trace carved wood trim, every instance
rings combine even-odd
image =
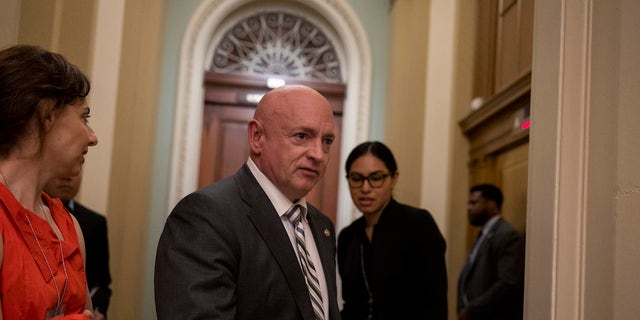
[[[500,151],[528,141],[529,135],[529,129],[524,130],[514,129],[514,124],[520,110],[530,105],[531,76],[531,72],[527,71],[515,81],[509,85],[503,90],[484,103],[480,108],[472,112],[458,123],[470,141],[470,160],[473,162],[496,153]]]

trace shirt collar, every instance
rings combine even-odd
[[[306,220],[307,207],[307,203],[304,197],[299,200],[295,203],[291,201],[262,173],[253,160],[250,157],[247,162],[248,167],[260,186],[264,191],[280,217],[286,214],[294,204],[299,204],[303,207],[303,211],[302,211],[304,219]]]
[[[72,199],[69,200],[65,202],[63,200],[63,204],[66,204],[66,208],[67,207],[72,211],[76,210],[75,209],[75,201]]]
[[[486,222],[482,230],[483,235],[484,234],[488,234],[488,233],[495,224],[501,217],[499,214],[494,216]]]

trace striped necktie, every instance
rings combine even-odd
[[[313,309],[316,319],[320,320],[324,320],[323,302],[317,273],[313,262],[306,248],[305,241],[304,225],[301,223],[303,215],[302,214],[302,206],[296,203],[286,215],[289,220],[293,225],[295,232],[297,254],[300,262],[301,268],[306,279],[307,284]]]

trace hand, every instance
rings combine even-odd
[[[95,319],[94,317],[94,313],[90,310],[89,309],[85,309],[82,314],[84,316],[90,319]]]
[[[100,312],[96,310],[94,313],[93,318],[92,320],[103,320],[105,319],[104,315]]]
[[[76,313],[72,314],[58,316],[50,319],[71,320],[79,320],[96,319],[95,317],[94,319],[94,314],[90,309],[86,309],[80,314]]]

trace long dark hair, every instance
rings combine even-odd
[[[349,174],[350,168],[354,161],[360,157],[366,154],[372,154],[383,162],[392,175],[397,172],[397,164],[392,152],[386,145],[381,142],[377,141],[368,141],[360,144],[353,149],[350,153],[346,161],[345,166],[345,170],[347,174]]]
[[[54,113],[63,109],[65,105],[72,104],[78,99],[84,99],[90,91],[90,83],[86,75],[78,68],[61,55],[36,46],[26,45],[16,45],[0,51],[0,115],[0,158],[5,158],[21,139],[28,135],[30,128],[30,123],[35,118],[37,133],[41,143],[44,136],[45,120]]]

